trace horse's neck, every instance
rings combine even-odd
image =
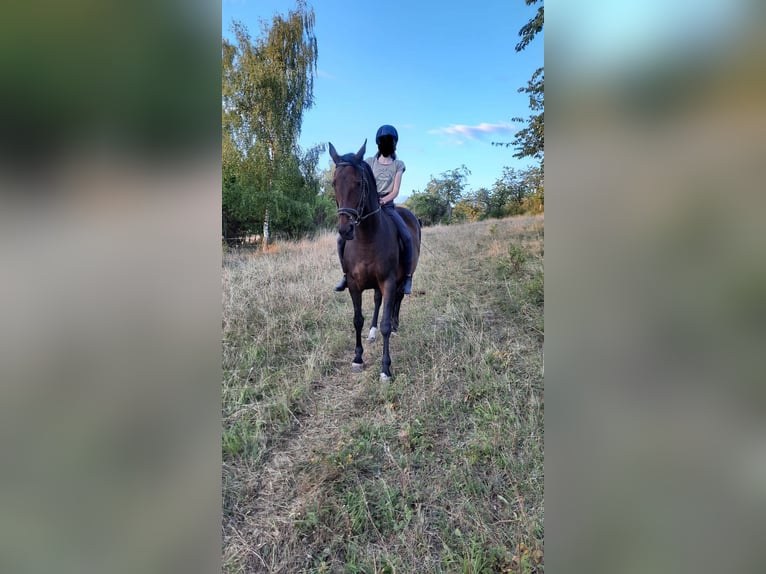
[[[369,211],[365,207],[365,214],[371,214],[360,222],[357,228],[357,232],[360,238],[364,240],[374,240],[383,224],[382,218],[383,214],[382,208],[375,213],[372,213],[381,206],[373,206]]]
[[[358,234],[364,239],[372,241],[376,236],[380,228],[384,224],[382,220],[383,212],[382,207],[379,203],[376,186],[374,184],[368,186],[368,198],[366,204],[363,209],[363,216],[366,218],[358,224],[357,230]]]

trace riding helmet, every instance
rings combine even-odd
[[[391,125],[382,125],[378,130],[376,136],[376,144],[380,144],[381,137],[389,135],[393,137],[394,144],[398,143],[398,134],[396,129]]]

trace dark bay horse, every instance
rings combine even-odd
[[[375,289],[375,308],[370,339],[375,339],[374,330],[382,302],[382,315],[379,329],[383,337],[383,353],[380,378],[385,380],[391,377],[391,361],[389,349],[390,333],[398,327],[400,306],[404,295],[402,287],[405,277],[396,226],[390,217],[383,212],[379,204],[376,184],[371,168],[364,160],[366,140],[358,152],[339,156],[333,145],[329,143],[329,153],[336,167],[333,183],[338,211],[338,232],[347,241],[343,256],[349,291],[355,309],[353,322],[356,332],[356,349],[351,371],[361,371],[364,367],[361,335],[364,319],[362,312],[362,292],[369,289]],[[421,233],[419,220],[406,208],[397,205],[397,210],[407,225],[412,237],[413,249],[413,271],[417,265],[420,248]]]

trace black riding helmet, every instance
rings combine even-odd
[[[382,125],[378,130],[376,136],[376,144],[379,144],[382,136],[392,136],[394,144],[398,143],[398,135],[397,131],[393,126],[389,125]]]
[[[396,157],[395,154],[396,147],[398,140],[398,134],[396,129],[390,125],[383,125],[378,130],[376,136],[376,143],[378,147],[379,154],[385,157]]]

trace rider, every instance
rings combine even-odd
[[[396,226],[403,243],[404,251],[404,266],[407,271],[405,282],[403,286],[403,294],[410,294],[412,285],[412,237],[404,221],[395,209],[394,200],[398,195],[400,188],[402,175],[406,168],[404,162],[396,158],[395,152],[398,141],[398,132],[392,125],[383,125],[377,130],[376,139],[378,153],[365,159],[372,169],[376,182],[379,200],[382,210],[391,217]],[[338,241],[338,252],[342,266],[345,240],[339,236]],[[344,276],[335,288],[335,291],[342,291],[348,286],[345,271]]]

